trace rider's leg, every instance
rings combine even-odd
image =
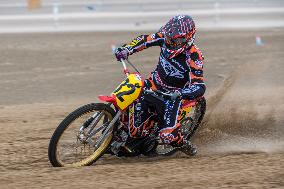
[[[174,146],[182,146],[183,144],[183,138],[179,130],[180,124],[178,121],[178,115],[181,104],[181,101],[179,100],[174,101],[168,100],[167,99],[164,103],[165,105],[164,114],[162,115],[158,115],[158,117],[162,117],[164,118],[162,122],[159,123],[160,128],[160,132],[159,135],[161,139],[164,143],[170,144]]]
[[[164,115],[164,120],[159,135],[162,141],[175,147],[179,147],[181,151],[189,155],[195,155],[197,152],[197,148],[190,143],[190,141],[185,140],[182,135],[180,131],[180,124],[178,121],[178,115],[181,105],[181,101],[171,101],[169,100],[165,102],[166,106],[165,112]]]
[[[142,95],[139,99],[137,103],[136,101],[129,110],[129,130],[130,136],[135,137],[144,137],[148,135],[151,131],[151,130],[154,126],[154,124],[156,121],[156,116],[154,113],[150,112],[149,111],[149,101],[148,101],[146,96]]]

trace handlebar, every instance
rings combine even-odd
[[[129,75],[129,70],[127,68],[126,64],[128,63],[136,72],[140,74],[140,73],[136,67],[127,59],[125,60],[121,59],[120,61],[122,64],[124,69],[124,73],[127,75]]]
[[[120,61],[122,64],[124,71],[124,72],[128,77],[129,74],[129,70],[127,68],[126,63],[122,58]]]

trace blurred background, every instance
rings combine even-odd
[[[173,1],[169,0],[122,0],[118,1],[114,0],[17,0],[0,0],[0,32],[4,32],[57,31],[89,31],[130,30],[142,30],[157,29],[172,16],[178,14],[191,14],[196,21],[198,28],[204,29],[237,28],[276,27],[284,27],[284,0],[229,0],[177,0]]]

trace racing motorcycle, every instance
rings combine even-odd
[[[153,132],[147,136],[142,138],[134,138],[130,136],[128,126],[129,118],[129,114],[134,112],[134,102],[137,101],[142,93],[149,95],[158,100],[164,100],[171,97],[171,93],[159,90],[152,90],[144,87],[144,80],[139,72],[129,60],[121,60],[126,77],[111,94],[110,96],[99,96],[99,99],[105,103],[91,103],[80,107],[68,115],[59,125],[54,132],[50,140],[48,151],[49,160],[53,167],[70,166],[74,167],[91,165],[103,156],[122,156],[127,157],[145,155],[143,156],[168,155],[175,153],[178,149],[162,142],[158,136],[159,129],[157,123],[154,124]],[[193,136],[200,124],[204,116],[206,109],[206,101],[204,96],[193,101],[187,100],[182,100],[182,106],[179,112],[178,119],[181,125],[180,130],[184,138],[188,140]],[[130,72],[127,67],[127,62],[136,72]]]

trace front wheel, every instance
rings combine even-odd
[[[48,150],[48,154],[50,162],[54,167],[70,166],[74,167],[90,165],[99,159],[104,153],[107,149],[113,137],[112,133],[112,129],[106,133],[106,129],[111,121],[115,115],[114,111],[109,105],[101,103],[93,103],[82,106],[71,113],[59,124],[51,138]]]

